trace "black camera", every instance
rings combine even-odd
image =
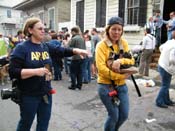
[[[12,88],[11,89],[7,88],[2,89],[1,92],[1,99],[3,100],[11,98],[11,100],[18,104],[19,104],[21,99],[20,98],[20,91],[17,85],[18,81],[19,80],[15,79],[13,80],[12,81]]]

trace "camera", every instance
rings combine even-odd
[[[11,98],[11,100],[18,104],[20,103],[20,91],[17,86],[17,79],[13,79],[15,80],[12,80],[12,89],[6,88],[5,88],[1,90],[1,99],[3,100]]]

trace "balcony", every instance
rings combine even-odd
[[[20,24],[21,19],[19,17],[15,17],[9,18],[6,16],[0,16],[0,24]]]

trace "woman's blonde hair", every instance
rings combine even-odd
[[[36,23],[40,22],[42,21],[38,18],[34,17],[27,19],[25,23],[23,28],[23,32],[25,36],[31,37],[32,33],[31,35],[28,29],[31,28],[32,29]]]

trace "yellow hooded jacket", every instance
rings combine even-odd
[[[115,85],[124,85],[125,83],[125,75],[123,74],[118,73],[114,72],[107,67],[106,63],[109,57],[110,52],[113,51],[118,54],[122,46],[124,52],[129,52],[128,42],[125,39],[121,38],[119,42],[120,43],[114,44],[113,45],[109,39],[105,39],[101,41],[97,44],[95,54],[96,64],[98,71],[98,78],[97,82],[99,83],[106,84],[112,84],[112,80],[114,81]],[[125,64],[135,65],[134,64],[134,58],[130,59],[124,58],[119,58],[122,65]],[[109,47],[112,46],[113,48],[113,50]]]

